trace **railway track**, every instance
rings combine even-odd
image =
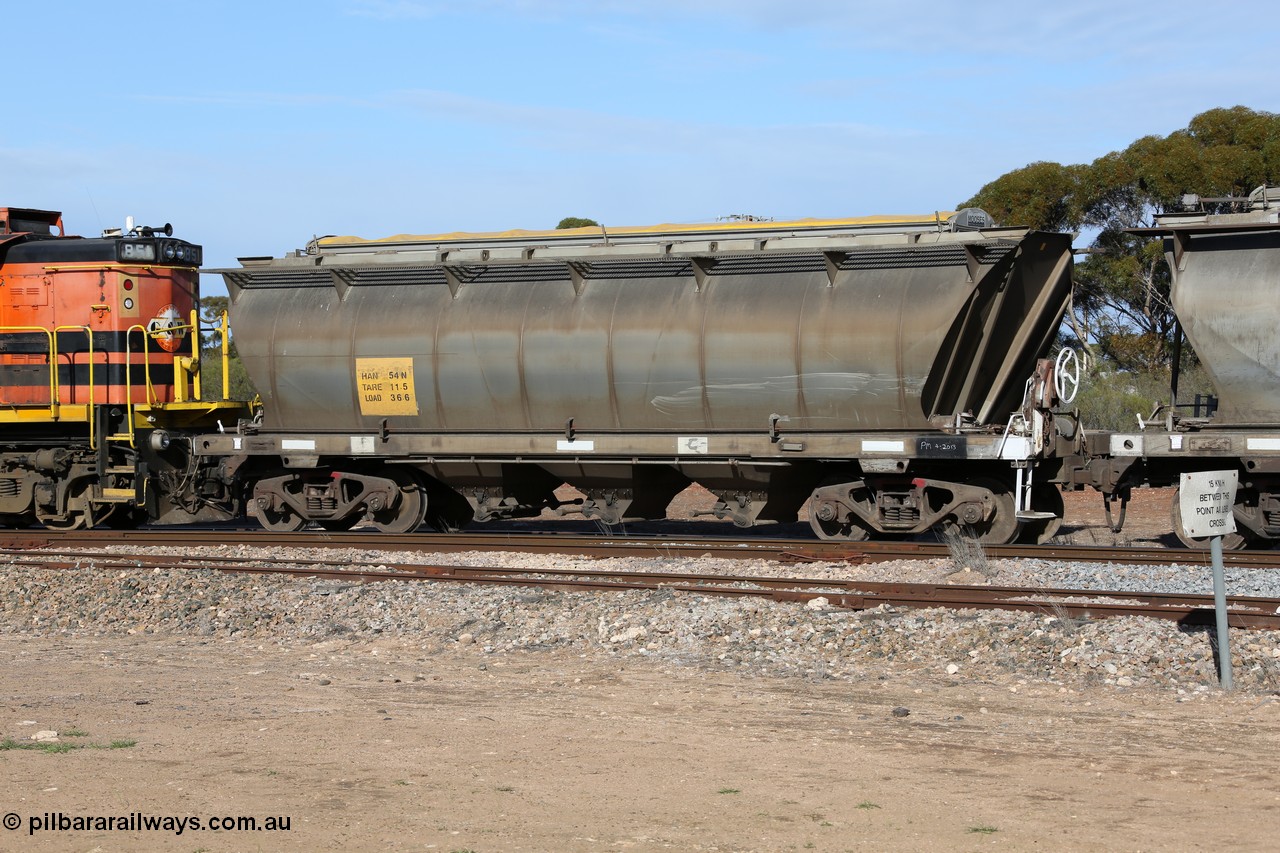
[[[850,580],[668,572],[635,572],[590,568],[517,568],[494,566],[433,565],[406,563],[354,565],[349,561],[262,558],[248,564],[243,558],[158,556],[144,553],[106,554],[72,550],[36,551],[27,549],[0,551],[9,564],[54,570],[74,570],[86,568],[158,569],[288,575],[297,577],[348,580],[352,582],[454,582],[526,586],[572,591],[666,590],[681,594],[765,598],[782,602],[808,603],[820,598],[829,606],[861,611],[885,605],[916,608],[993,609],[1039,612],[1061,618],[1140,616],[1177,621],[1181,624],[1211,624],[1214,616],[1212,596],[1066,589],[867,582]],[[1228,600],[1228,625],[1239,628],[1280,629],[1280,599],[1236,596]]]
[[[0,549],[97,548],[112,546],[219,546],[231,543],[256,547],[346,548],[443,553],[470,551],[502,551],[580,555],[596,557],[648,556],[773,560],[783,562],[812,562],[821,561],[867,563],[908,559],[933,559],[951,556],[951,548],[945,543],[911,541],[847,543],[794,539],[503,532],[386,534],[366,531],[275,533],[260,530],[196,529],[101,530],[60,532],[31,529],[0,531]],[[1174,548],[1126,548],[1122,547],[1051,545],[981,546],[986,557],[1081,562],[1109,562],[1133,565],[1152,564],[1209,565],[1209,552]],[[1243,568],[1280,568],[1280,551],[1245,551],[1225,551],[1224,564]]]

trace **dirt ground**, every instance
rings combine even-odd
[[[1209,695],[1180,702],[1176,693],[1105,688],[1076,692],[1046,684],[991,683],[922,676],[858,683],[753,677],[637,659],[588,658],[550,651],[486,656],[477,646],[442,649],[348,640],[287,648],[244,641],[152,636],[83,638],[0,635],[0,738],[9,738],[0,754],[0,851],[171,851],[376,850],[503,851],[721,850],[1272,849],[1280,815],[1280,696]],[[288,831],[164,829],[55,828],[77,819],[139,814],[151,818],[289,818]],[[1168,519],[1168,492],[1136,492],[1124,541],[1154,545]],[[1068,542],[1107,542],[1100,502],[1093,494],[1068,496]],[[40,729],[57,731],[65,752],[16,749]]]
[[[1178,702],[1173,694],[1102,690],[1079,693],[1052,686],[959,682],[938,678],[861,683],[754,678],[644,661],[590,660],[552,652],[486,656],[475,648],[431,652],[394,644],[346,643],[290,648],[174,637],[40,638],[5,635],[0,643],[7,664],[0,678],[4,736],[15,738],[46,728],[82,748],[60,753],[11,749],[2,752],[0,849],[11,851],[143,851],[400,850],[493,851],[699,850],[1272,849],[1280,818],[1280,697],[1236,696]],[[133,815],[289,817],[289,831],[44,831],[28,834],[31,820]]]
[[[1172,521],[1171,514],[1172,502],[1177,493],[1177,489],[1167,488],[1135,488],[1124,514],[1122,530],[1113,533],[1107,521],[1101,494],[1091,490],[1064,493],[1065,516],[1056,541],[1079,545],[1132,545],[1146,547],[1160,545],[1184,547],[1171,533]],[[1113,521],[1120,521],[1121,504],[1114,501],[1111,508]]]

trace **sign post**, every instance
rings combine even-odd
[[[1238,483],[1238,475],[1236,471],[1182,473],[1179,493],[1181,521],[1184,532],[1191,537],[1209,537],[1213,574],[1217,641],[1221,686],[1225,691],[1233,688],[1232,664],[1228,634],[1226,597],[1223,561],[1222,536],[1236,531],[1233,509]]]

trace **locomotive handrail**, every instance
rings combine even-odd
[[[49,407],[51,419],[60,419],[61,399],[61,385],[58,371],[60,356],[57,335],[64,332],[81,332],[86,335],[88,364],[88,414],[86,418],[89,448],[96,451],[99,437],[93,411],[96,405],[97,377],[93,329],[86,325],[62,325],[51,328],[42,326],[0,326],[0,334],[39,333],[46,336],[46,356],[49,367]],[[126,336],[136,330],[143,335],[143,362],[142,367],[148,405],[156,405],[158,399],[151,373],[149,339],[159,336],[160,330],[149,330],[140,324],[134,324],[126,329]],[[129,411],[127,430],[130,446],[136,446],[136,434],[133,416],[134,403],[132,397],[134,365],[126,348],[124,363],[127,400],[125,404]],[[193,323],[166,327],[163,332],[199,329],[193,311]]]
[[[125,330],[126,338],[134,331],[140,331],[143,343],[142,353],[143,357],[142,369],[147,405],[154,406],[159,403],[151,373],[149,339],[156,337],[160,334],[160,330],[150,330],[140,324],[133,324]],[[131,357],[132,352],[127,345],[124,353],[125,383],[126,433],[130,447],[136,447],[136,430],[133,416],[136,405],[132,398],[134,364]],[[94,406],[95,392],[92,335],[88,327],[59,327],[58,331],[74,328],[89,332],[90,379],[89,386],[90,406]],[[96,449],[95,423],[90,419],[89,429],[91,449]],[[190,325],[167,326],[164,330],[167,334],[175,330],[192,329]],[[52,350],[56,356],[56,345]]]
[[[0,333],[39,332],[43,333],[49,338],[48,350],[50,361],[49,383],[50,387],[50,403],[52,415],[56,420],[58,401],[57,391],[56,352],[56,344],[54,340],[54,330],[40,326],[4,326],[0,328]]]
[[[220,322],[215,328],[219,331],[220,335],[222,370],[222,382],[223,386],[222,395],[223,400],[230,399],[230,370],[229,353],[230,341],[228,312],[224,310],[220,314]]]
[[[200,400],[202,393],[200,370],[201,346],[199,313],[197,307],[190,310],[190,328],[193,333],[191,357],[175,357],[174,395],[177,402],[186,401],[186,386],[188,377],[191,382],[192,400]]]
[[[56,377],[57,371],[57,333],[64,331],[83,331],[86,335],[88,347],[89,380],[88,385],[89,391],[87,424],[90,450],[96,450],[96,418],[94,414],[94,408],[96,400],[95,390],[95,364],[93,356],[93,333],[89,326],[72,326],[68,325],[55,327],[50,334],[51,344],[50,371],[53,388],[57,387]],[[51,407],[52,417],[57,418],[56,396],[52,398],[55,402]],[[74,361],[70,366],[72,382],[74,387]]]
[[[191,323],[170,325],[166,326],[162,329],[150,329],[140,324],[133,324],[126,329],[126,336],[135,331],[140,332],[143,340],[143,368],[147,399],[147,404],[152,406],[159,405],[151,372],[149,341],[158,337],[162,334],[170,334],[176,331],[193,331],[197,339],[193,346],[198,346],[199,325],[193,310]],[[131,359],[126,361],[126,383],[130,390],[133,386],[132,378],[133,364]],[[175,395],[181,395],[185,390],[185,381],[179,383],[175,375]],[[134,435],[131,421],[130,426],[130,436]],[[129,405],[133,405],[131,399]]]
[[[8,326],[0,327],[0,334],[5,333],[36,332],[44,334],[48,340],[47,354],[49,367],[50,417],[56,421],[60,415],[60,384],[58,380],[59,354],[57,344],[57,333],[75,331],[85,332],[88,346],[89,383],[88,415],[89,444],[91,449],[96,449],[96,436],[94,419],[92,415],[96,399],[94,350],[92,328],[84,325],[64,325],[51,328],[40,326]]]
[[[148,405],[156,404],[156,398],[150,372],[150,356],[148,342],[152,334],[146,327],[140,324],[133,324],[126,329],[126,339],[135,330],[141,332],[143,343],[143,369]],[[133,386],[132,376],[133,368],[132,359],[126,359],[126,387],[131,390]],[[130,431],[131,439],[133,431],[132,420],[130,417]],[[129,403],[132,407],[131,393]]]
[[[148,405],[154,405],[156,401],[150,370],[150,358],[148,340],[152,333],[145,327],[140,324],[133,324],[126,329],[125,362],[125,403],[128,414],[126,418],[129,447],[136,447],[136,436],[133,413],[135,404],[132,399],[133,379],[133,368],[132,353],[127,344],[128,336],[136,330],[140,332],[143,340],[143,373]]]
[[[193,385],[193,399],[200,399],[200,386],[198,366],[199,362],[199,339],[200,329],[197,310],[193,309],[190,313],[190,322],[186,324],[173,324],[145,332],[151,339],[158,339],[161,334],[171,334],[178,331],[188,331],[193,333],[192,356],[188,357],[174,356],[174,375],[173,384],[174,402],[187,402],[187,382],[189,378]],[[155,390],[149,375],[149,349],[144,347],[144,353],[148,370],[148,392]],[[153,395],[149,395],[149,401],[154,404]]]
[[[46,264],[42,266],[42,271],[51,273],[71,271],[94,271],[98,270],[111,271],[118,271],[126,269],[126,265],[113,261],[88,261],[79,263]],[[151,272],[154,266],[149,265],[128,265],[127,270],[141,270],[145,272]]]

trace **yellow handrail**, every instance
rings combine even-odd
[[[148,341],[152,334],[142,324],[134,324],[126,329],[126,355],[132,355],[132,351],[127,347],[128,336],[135,330],[140,332],[143,340],[143,369],[148,405],[153,405],[157,402],[150,371],[149,350]],[[133,364],[131,358],[126,358],[126,386],[129,392],[129,403],[132,404],[132,394],[133,382],[132,378]]]
[[[219,327],[221,340],[222,378],[223,385],[222,400],[230,400],[229,336],[229,323],[228,312],[224,310],[220,314],[220,323]]]
[[[88,364],[88,424],[90,449],[97,449],[98,435],[95,415],[97,379],[93,329],[87,325],[63,325],[52,328],[41,326],[0,326],[0,335],[8,333],[38,333],[46,336],[49,371],[49,407],[51,420],[59,420],[62,403],[59,364],[58,334],[66,332],[81,332],[86,335]],[[159,405],[150,362],[150,339],[184,330],[193,333],[193,350],[198,353],[200,328],[198,313],[193,309],[190,324],[175,325],[153,331],[140,324],[131,325],[125,330],[126,342],[124,351],[125,387],[129,444],[135,446],[136,433],[133,414],[136,405],[132,398],[134,367],[127,338],[135,331],[141,333],[143,362],[140,366],[143,372],[147,405]],[[201,396],[198,354],[189,358],[175,357],[174,393],[177,403],[187,400],[187,382],[190,378],[195,400]],[[216,328],[221,332],[223,370],[223,398],[229,398],[229,336],[227,314],[222,311],[221,322]],[[74,387],[74,359],[70,364]]]
[[[89,326],[64,325],[53,328],[32,326],[8,326],[0,327],[0,333],[37,332],[45,334],[48,340],[49,387],[50,393],[50,419],[58,420],[60,412],[60,387],[58,379],[59,364],[57,342],[57,333],[75,331],[86,333],[88,348],[89,380],[89,437],[91,449],[96,449],[96,439],[94,419],[92,415],[96,399],[95,392],[95,377],[96,365],[94,361],[93,332]],[[69,366],[74,371],[74,362]],[[74,372],[72,376],[74,386]]]
[[[88,415],[89,444],[91,450],[96,450],[96,414],[94,408],[96,399],[94,351],[93,346],[93,330],[88,326],[59,326],[54,329],[50,337],[52,341],[50,374],[56,374],[57,368],[57,355],[56,336],[58,332],[67,331],[83,331],[86,335],[88,345],[89,385]],[[68,366],[71,373],[72,384],[74,387],[74,361]],[[56,410],[51,413],[56,417]]]
[[[200,360],[201,356],[199,319],[197,309],[193,308],[190,312],[191,327],[193,331],[192,348],[192,355],[186,361],[184,367],[186,374],[179,383],[179,377],[175,371],[175,395],[180,402],[186,399],[186,377],[190,377],[192,388],[192,399],[199,400],[201,396]]]
[[[53,336],[53,331],[46,327],[26,326],[5,326],[0,328],[0,333],[19,332],[43,332],[49,340],[48,349],[50,364],[49,382],[50,386],[50,401],[53,417],[57,416],[56,409],[58,402],[58,389],[56,363],[56,343]]]
[[[194,386],[195,399],[199,397],[199,337],[200,329],[197,312],[192,310],[190,324],[169,325],[163,328],[150,331],[138,325],[131,326],[129,332],[138,329],[144,332],[144,361],[147,372],[148,402],[152,405],[156,405],[154,389],[150,374],[149,351],[146,339],[185,330],[193,334],[193,353],[192,357],[174,356],[174,377],[173,382],[175,402],[187,402],[187,380],[191,379]]]

